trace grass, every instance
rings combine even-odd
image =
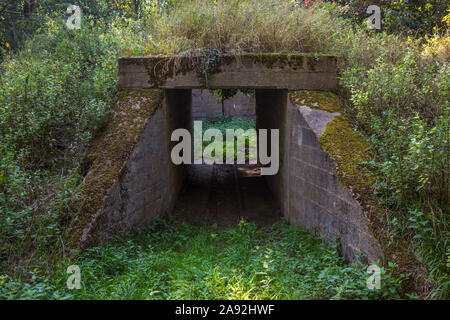
[[[337,254],[335,248],[326,245],[305,231],[281,221],[269,227],[258,227],[252,223],[242,221],[225,229],[209,225],[190,225],[170,219],[157,220],[147,229],[139,233],[123,233],[105,246],[92,248],[77,258],[64,260],[52,276],[44,279],[35,274],[30,283],[13,282],[4,277],[0,279],[0,299],[167,299],[374,299],[399,297],[397,291],[401,279],[392,278],[388,272],[382,271],[382,290],[367,290],[365,268],[349,267]],[[76,264],[81,268],[81,290],[66,290],[67,266]]]
[[[398,212],[395,218],[404,230],[419,230],[422,234],[413,233],[405,239],[414,245],[434,277],[434,282],[447,282],[434,298],[448,298],[449,257],[447,206],[440,208],[435,195],[448,189],[448,171],[428,170],[426,156],[432,153],[445,161],[449,148],[431,148],[435,132],[448,132],[445,126],[434,128],[438,118],[447,119],[442,110],[448,110],[448,67],[450,43],[448,33],[428,39],[414,39],[381,32],[375,34],[340,17],[339,6],[327,2],[307,8],[298,5],[299,1],[263,0],[259,1],[239,0],[182,0],[170,4],[169,9],[155,15],[147,15],[138,21],[115,23],[104,29],[91,28],[85,22],[81,31],[55,32],[66,27],[49,20],[50,29],[29,41],[19,55],[12,55],[2,63],[2,81],[10,84],[1,92],[10,103],[3,129],[8,128],[0,141],[8,144],[0,147],[4,156],[0,161],[0,194],[2,216],[8,219],[1,231],[6,234],[2,246],[1,279],[2,297],[35,293],[35,298],[50,297],[46,288],[55,284],[43,280],[47,271],[33,271],[30,277],[20,275],[33,268],[51,271],[53,267],[46,254],[58,255],[63,249],[58,235],[65,230],[67,211],[63,200],[68,199],[79,181],[79,159],[103,117],[115,88],[114,63],[109,63],[127,47],[128,55],[179,54],[198,57],[206,72],[219,62],[222,53],[251,52],[314,52],[329,53],[337,56],[346,112],[355,127],[371,138],[382,168],[399,168],[401,179],[406,173],[429,174],[433,180],[444,183],[426,182],[435,188],[424,189],[413,176],[399,187],[391,184],[395,180],[394,169],[378,177],[378,184],[386,187],[387,203]],[[50,159],[58,163],[62,152],[70,161],[69,169],[54,173],[47,169],[53,180],[68,181],[66,186],[57,189],[57,183],[50,182],[48,187],[32,175],[36,170],[31,164]],[[406,121],[404,127],[411,131],[410,138],[397,129],[399,120],[412,117],[414,112],[429,123],[431,139]],[[407,150],[393,148],[396,136],[398,141],[424,142],[410,148],[419,158],[406,157]],[[424,198],[424,213],[411,214],[418,198]],[[81,62],[74,75],[72,65],[64,62],[68,59]],[[419,224],[430,223],[437,232],[431,232]],[[50,203],[51,211],[40,205],[36,210],[36,203]],[[64,297],[62,291],[54,290],[56,297]],[[420,222],[408,223],[418,215]],[[20,163],[23,152],[28,160]],[[82,82],[87,78],[95,87]],[[74,135],[66,135],[73,126]],[[55,140],[63,142],[63,151],[60,143],[53,145]],[[41,106],[42,112],[36,112],[36,105]],[[76,172],[73,179],[67,172]],[[18,282],[10,281],[12,275]],[[206,55],[206,63],[200,57]],[[73,94],[74,87],[79,94]]]

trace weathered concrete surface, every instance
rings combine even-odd
[[[340,114],[336,112],[331,113],[321,110],[315,110],[305,106],[300,106],[290,103],[289,112],[290,149],[289,166],[289,209],[284,212],[290,223],[305,227],[316,235],[323,235],[327,241],[335,242],[338,237],[338,247],[345,258],[350,261],[354,261],[360,252],[369,262],[374,262],[383,258],[383,251],[378,241],[372,234],[369,229],[370,222],[361,205],[354,197],[352,191],[341,184],[337,178],[336,164],[330,157],[328,153],[324,151],[319,142],[319,138],[327,124]]]
[[[223,56],[211,66],[206,64],[198,57],[165,56],[145,57],[132,57],[119,59],[119,89],[160,88],[169,89],[199,88],[222,89],[226,88],[249,89],[275,89],[336,91],[337,87],[336,68],[336,57],[327,55],[295,54],[247,54]],[[209,69],[208,74],[203,73],[205,69]]]
[[[255,165],[212,165],[202,164],[190,166],[188,177],[173,212],[175,218],[191,224],[207,223],[222,226],[236,225],[241,219],[254,222],[258,225],[272,225],[282,218],[277,204],[271,192],[267,186],[266,181],[260,174],[260,168]]]
[[[77,199],[72,204],[77,213],[72,231],[71,244],[85,246],[101,244],[118,231],[144,226],[154,219],[172,210],[186,174],[186,166],[174,166],[169,160],[171,145],[169,132],[177,128],[190,128],[191,124],[191,90],[140,90],[120,93],[111,114],[111,119],[104,133],[96,138],[92,147],[87,153],[91,166],[77,193]]]
[[[217,102],[218,96],[211,94],[208,90],[192,89],[192,116],[193,120],[207,119],[209,120],[218,115],[222,115],[222,103]],[[224,114],[227,115],[255,119],[256,116],[255,111],[255,99],[252,95],[247,95],[239,91],[236,95],[231,98],[224,101]]]
[[[331,113],[326,111],[313,109],[305,105],[298,105],[298,109],[306,121],[317,137],[320,137],[325,130],[327,123],[333,120],[335,116],[342,115],[338,112]]]

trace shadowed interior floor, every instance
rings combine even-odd
[[[264,177],[260,175],[260,170],[257,166],[245,165],[202,165],[191,165],[186,182],[174,209],[174,216],[183,221],[190,223],[205,223],[221,225],[235,224],[241,220],[252,221],[259,225],[273,224],[282,217],[278,206],[266,183]]]

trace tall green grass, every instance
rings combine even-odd
[[[391,209],[392,215],[384,218],[392,233],[401,234],[411,243],[408,250],[418,252],[428,267],[435,286],[434,298],[447,298],[450,291],[449,270],[446,262],[450,236],[449,208],[449,130],[450,44],[448,31],[431,37],[417,38],[383,32],[375,33],[368,30],[365,24],[356,24],[341,17],[341,7],[336,3],[316,3],[306,8],[298,1],[285,1],[265,0],[259,1],[237,0],[225,1],[189,0],[176,2],[171,9],[161,16],[144,37],[146,54],[178,54],[190,56],[207,55],[211,52],[225,54],[244,52],[314,52],[335,54],[338,58],[341,94],[345,101],[346,112],[355,128],[370,138],[376,155],[371,163],[377,180],[374,189],[385,206]]]
[[[323,3],[304,8],[299,1],[277,0],[184,0],[164,2],[164,9],[151,10],[137,20],[125,19],[103,22],[85,19],[80,30],[65,30],[65,17],[49,17],[36,36],[25,43],[23,49],[6,57],[0,66],[0,239],[1,272],[19,277],[36,265],[45,270],[52,268],[44,253],[62,252],[60,237],[68,221],[66,201],[80,180],[79,162],[83,152],[104,121],[116,84],[116,60],[119,55],[170,54],[199,55],[212,50],[219,53],[258,52],[321,52],[338,55],[339,75],[347,114],[357,129],[370,138],[376,153],[372,165],[377,173],[376,191],[383,203],[395,213],[386,219],[386,226],[396,233],[401,233],[426,262],[436,288],[434,298],[447,298],[450,291],[448,258],[450,233],[448,212],[449,176],[449,115],[450,43],[448,34],[437,34],[431,38],[409,38],[383,32],[374,34],[362,26],[342,18],[340,8],[336,3]]]

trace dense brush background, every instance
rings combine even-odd
[[[81,181],[80,162],[85,149],[106,120],[110,103],[117,90],[117,57],[127,55],[166,54],[174,53],[188,55],[213,52],[217,54],[242,52],[312,52],[336,54],[339,58],[339,78],[346,111],[355,129],[368,137],[377,153],[371,163],[376,181],[374,191],[393,214],[385,219],[386,226],[406,239],[428,269],[433,288],[428,298],[449,298],[450,289],[449,170],[449,136],[450,40],[449,36],[450,6],[445,0],[392,1],[376,1],[383,9],[383,31],[375,32],[367,29],[365,20],[368,1],[358,0],[325,1],[251,0],[166,0],[64,1],[0,0],[0,288],[5,295],[19,282],[28,282],[35,286],[50,273],[64,254],[63,236],[71,217],[66,208],[74,190]],[[66,28],[66,8],[71,4],[79,5],[83,13],[80,31]]]

